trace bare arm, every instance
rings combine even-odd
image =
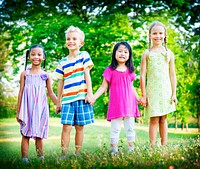
[[[174,63],[175,61],[173,52],[170,52],[170,59],[169,68],[170,78],[172,90],[172,100],[176,105],[178,101],[177,102],[176,93],[176,78],[175,67],[175,63]]]
[[[132,86],[132,88],[133,92],[136,97],[137,102],[140,102],[140,99],[134,86]]]
[[[147,57],[145,51],[142,56],[141,68],[140,79],[140,87],[142,94],[141,103],[144,107],[145,106],[147,105],[146,90],[146,68],[147,64],[146,57]]]
[[[92,83],[90,73],[90,69],[91,68],[87,67],[84,72],[86,82],[87,88],[87,94],[89,95],[93,95],[92,87]]]
[[[59,79],[58,83],[57,94],[57,98],[56,109],[56,113],[60,113],[59,112],[61,109],[61,103],[63,88],[64,84],[64,80],[63,79]]]
[[[99,98],[102,94],[106,92],[108,87],[108,82],[104,77],[102,84],[99,88],[94,95],[95,100]]]
[[[19,117],[20,108],[21,106],[22,96],[24,88],[25,80],[25,75],[26,71],[23,71],[20,76],[20,87],[18,95],[17,110],[16,118],[19,123],[20,121],[18,117]]]
[[[55,104],[57,104],[57,98],[52,89],[51,80],[50,76],[48,74],[48,78],[46,82],[47,87],[48,95],[50,98],[54,103]]]

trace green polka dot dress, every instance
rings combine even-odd
[[[149,50],[146,50],[147,58],[147,86],[146,90],[148,102],[148,106],[147,106],[145,111],[148,113],[149,117],[163,116],[171,112],[175,111],[175,106],[174,101],[173,103],[171,99],[172,95],[172,91],[170,79],[169,70],[169,62],[166,56],[166,51],[165,53],[149,52]]]

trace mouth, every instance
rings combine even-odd
[[[69,44],[66,46],[71,47],[76,46],[73,44]]]
[[[38,60],[33,60],[33,63],[37,63],[41,61]]]

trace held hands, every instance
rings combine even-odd
[[[146,96],[142,96],[142,97],[139,102],[141,106],[146,107],[148,104]]]
[[[59,114],[61,112],[61,108],[62,108],[60,103],[57,103],[56,106],[56,114]]]
[[[90,95],[88,93],[85,99],[85,104],[87,101],[90,105],[94,105],[94,104],[96,100],[94,96],[95,95]]]

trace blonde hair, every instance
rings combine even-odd
[[[165,32],[164,45],[166,52],[166,59],[168,60],[169,59],[167,55],[167,50],[168,52],[167,45],[167,32],[166,28],[164,24],[158,21],[155,21],[151,23],[149,27],[149,34],[150,34],[153,27],[156,26],[160,26],[164,28]],[[151,40],[149,37],[149,41],[148,48],[150,52],[151,44]],[[150,60],[149,56],[148,57]]]
[[[85,42],[84,41],[85,37],[84,32],[80,30],[80,28],[74,26],[70,26],[65,32],[65,35],[67,39],[67,35],[71,32],[75,32],[79,33],[80,37],[81,37],[81,41]]]

